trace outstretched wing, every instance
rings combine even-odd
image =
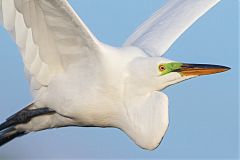
[[[0,20],[6,30],[10,32],[21,52],[25,67],[30,79],[32,89],[37,90],[43,86],[47,86],[53,76],[65,70],[70,63],[84,59],[89,61],[90,59],[94,60],[96,59],[95,55],[99,48],[99,43],[71,7],[66,0],[0,0]]]
[[[127,114],[124,114],[125,118],[122,118],[124,121],[120,127],[123,131],[127,133],[129,136],[136,144],[145,149],[151,150],[155,149],[159,145],[165,134],[168,127],[169,122],[168,113],[168,97],[163,93],[155,91],[148,97],[144,101],[144,98],[140,98],[134,102],[130,102],[126,108],[126,110]]]
[[[164,6],[159,10],[149,19],[138,28],[135,33],[133,33],[125,43],[124,46],[128,46],[131,45],[136,46],[142,49],[150,55],[153,56],[159,56],[163,55],[181,34],[187,29],[200,17],[221,0],[168,0]]]

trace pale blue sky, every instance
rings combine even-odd
[[[239,75],[238,38],[238,0],[224,0],[211,10],[178,39],[165,56],[166,57],[178,61],[193,63],[208,63],[224,65],[228,66],[232,68],[229,72],[196,78],[173,86],[163,91],[169,96],[170,121],[170,125],[166,135],[160,146],[155,151],[145,151],[134,144],[127,136],[117,129],[85,128],[71,128],[55,129],[31,134],[17,139],[0,148],[0,157],[15,158],[102,158],[204,158],[237,158],[238,154],[238,105],[238,80]],[[70,3],[96,36],[102,41],[116,46],[120,46],[128,36],[141,22],[147,18],[163,4],[163,0],[93,0],[70,0]],[[22,61],[15,45],[7,33],[0,27],[0,34],[0,122],[30,102],[31,98],[27,82],[24,77]]]

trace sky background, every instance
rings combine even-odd
[[[177,61],[192,63],[205,63],[225,65],[232,68],[230,71],[216,75],[204,76],[183,82],[163,90],[169,97],[169,104],[170,124],[165,137],[160,146],[153,151],[147,151],[142,149],[137,146],[124,134],[119,129],[85,128],[70,128],[54,129],[31,134],[14,140],[0,148],[0,158],[21,159],[50,158],[131,158],[152,158],[156,159],[161,158],[171,159],[186,158],[227,158],[237,158],[239,141],[238,136],[239,104],[238,100],[239,94],[239,87],[238,83],[239,79],[238,35],[238,10],[239,2],[236,0],[223,0],[198,21],[186,32],[176,42],[164,56]],[[69,0],[72,6],[97,37],[104,42],[116,46],[120,46],[133,31],[140,24],[163,5],[163,0],[90,0]],[[5,30],[1,26],[0,31],[0,119],[1,123],[9,116],[23,107],[31,101],[28,84],[24,77],[23,66],[20,56],[15,45]]]

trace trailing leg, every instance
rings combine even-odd
[[[34,104],[31,104],[10,117],[8,118],[7,119],[4,123],[0,124],[0,146],[8,142],[17,137],[23,136],[24,135],[28,133],[27,131],[17,129],[16,126],[21,125],[27,124],[29,122],[34,118],[40,116],[46,115],[50,115],[55,113],[56,112],[48,108],[43,108],[31,109],[34,108]]]
[[[7,119],[4,123],[0,124],[0,131],[1,131],[10,127],[15,126],[19,124],[23,124],[29,122],[32,118],[43,115],[49,114],[53,114],[56,112],[48,108],[43,108],[31,109],[31,107],[35,104],[31,104],[10,117],[8,118]]]

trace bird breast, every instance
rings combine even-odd
[[[59,75],[55,77],[49,85],[46,93],[42,96],[40,101],[45,105],[53,109],[62,115],[69,117],[76,120],[79,125],[107,125],[111,125],[109,121],[118,114],[121,107],[121,93],[120,82],[116,82],[112,81],[110,84],[108,77],[103,74],[95,69],[83,69],[78,65],[73,65],[65,74]],[[117,73],[115,76],[119,76]],[[76,72],[76,67],[78,69]]]

